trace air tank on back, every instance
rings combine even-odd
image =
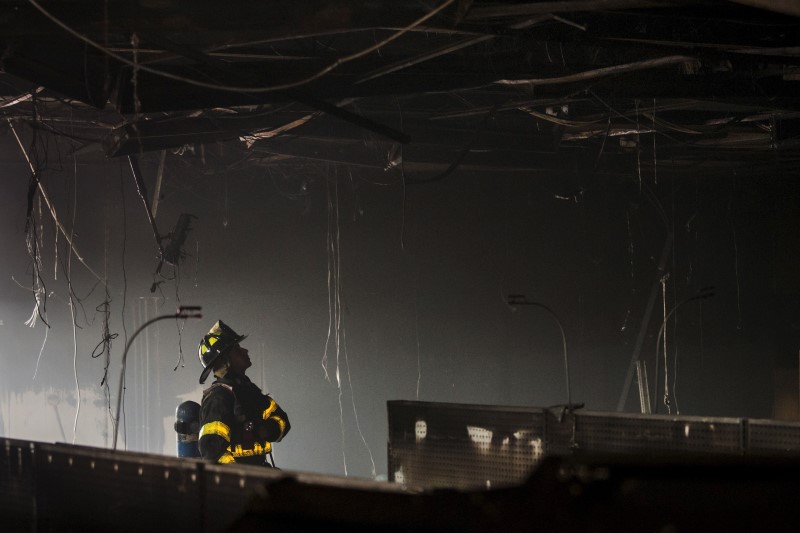
[[[200,406],[197,402],[191,401],[186,401],[177,406],[176,411],[176,418],[174,426],[177,436],[177,456],[184,458],[200,457],[198,446]]]

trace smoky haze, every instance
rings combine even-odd
[[[456,172],[446,179],[425,185],[404,184],[400,169],[349,168],[320,162],[256,167],[215,159],[213,147],[168,154],[156,219],[160,234],[167,234],[183,212],[194,215],[178,269],[166,264],[156,276],[158,249],[127,161],[71,155],[57,143],[37,151],[42,183],[84,263],[108,283],[98,281],[57,233],[41,194],[33,197],[35,255],[26,247],[26,199],[31,174],[12,136],[0,137],[4,182],[0,276],[1,363],[0,434],[10,438],[110,447],[123,347],[139,325],[182,304],[203,306],[203,320],[161,321],[142,332],[129,353],[119,448],[175,456],[174,411],[181,401],[201,398],[197,341],[220,318],[242,334],[254,364],[247,374],[282,405],[292,421],[292,432],[274,448],[276,463],[284,469],[386,478],[386,401],[395,399],[482,404],[548,406],[566,403],[564,360],[557,322],[536,306],[509,307],[506,296],[519,293],[552,309],[565,329],[573,400],[592,410],[616,409],[651,292],[657,296],[642,351],[650,372],[651,390],[663,414],[663,358],[656,378],[656,335],[665,313],[703,287],[715,286],[716,297],[683,305],[666,327],[670,383],[680,414],[773,417],[786,397],[797,397],[798,291],[796,268],[799,224],[796,181],[780,175],[754,177],[679,175],[638,176],[635,168],[614,177],[592,177],[571,171],[549,174]],[[150,201],[155,187],[159,154],[145,154],[141,164]],[[675,235],[663,285],[656,267],[668,233]],[[33,328],[25,324],[33,314],[37,283],[47,297]],[[103,353],[106,310],[111,351]],[[639,410],[632,389],[625,410]]]

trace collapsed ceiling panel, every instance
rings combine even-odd
[[[306,158],[353,164],[392,165],[390,156],[368,163],[358,152],[358,140],[378,145],[377,153],[388,154],[403,144],[407,163],[447,168],[455,163],[486,169],[551,169],[577,157],[581,168],[604,173],[657,164],[663,170],[734,165],[748,171],[779,162],[783,171],[797,170],[797,136],[800,102],[800,21],[790,9],[749,2],[618,1],[506,2],[445,1],[361,2],[329,1],[236,3],[223,9],[218,3],[144,0],[134,3],[16,1],[3,1],[2,113],[6,119],[73,136],[77,150],[101,149],[109,157],[211,143],[239,144],[260,164]],[[507,137],[518,139],[510,149]]]

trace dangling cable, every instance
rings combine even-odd
[[[343,336],[345,360],[348,382],[350,389],[352,406],[357,430],[364,445],[368,452],[371,463],[371,475],[374,480],[376,477],[376,467],[372,452],[361,430],[354,397],[355,394],[352,383],[347,348],[346,333],[346,329],[343,329]]]
[[[667,319],[666,284],[669,277],[669,272],[661,278],[663,311],[663,319],[662,326],[663,334],[662,338],[663,342],[664,364],[664,391],[663,402],[667,409],[667,414],[671,414],[671,405],[669,389],[669,373],[668,360],[667,343],[666,339],[667,335],[666,328]]]
[[[183,350],[182,349],[182,333],[185,326],[185,321],[176,320],[176,325],[179,342],[178,345],[179,350],[178,359],[173,371],[177,371],[178,367],[185,367]],[[180,273],[179,264],[175,263],[173,266],[173,274],[175,290],[176,305],[180,308],[182,304],[179,291],[180,285]]]
[[[400,240],[401,250],[405,252],[405,231],[406,215],[407,193],[407,181],[405,171],[404,160],[403,143],[400,143],[398,148],[399,152],[399,165],[401,176],[402,195],[401,216],[401,223]],[[404,121],[402,109],[399,104],[399,102],[397,102],[400,124],[400,131],[404,132]]]
[[[44,349],[48,339],[49,327],[45,327],[45,336],[44,338],[38,354],[36,363],[35,370],[32,380],[35,380],[37,376],[40,362]]]
[[[128,336],[125,315],[127,300],[127,278],[126,261],[127,239],[127,220],[124,175],[123,173],[122,160],[120,160],[119,170],[121,206],[123,227],[122,230],[122,245],[121,264],[123,280],[123,288],[122,303],[120,312],[120,316],[123,332],[125,346],[128,342]],[[109,405],[109,412],[111,412],[111,419],[114,432],[114,441],[116,441],[116,436],[118,432],[118,415],[115,417]],[[127,447],[127,434],[125,430],[124,437]],[[124,398],[123,396],[122,408],[124,414]],[[120,384],[124,392],[124,382]]]
[[[657,163],[656,140],[657,135],[656,122],[656,98],[653,98],[653,112],[652,119],[653,141],[653,164],[654,184],[657,185],[658,184],[657,177]]]
[[[665,332],[666,325],[671,317],[680,307],[689,302],[699,300],[703,306],[701,301],[715,296],[715,288],[711,286],[699,289],[696,294],[680,302],[676,305],[665,315],[657,335],[656,342],[656,362],[658,363],[660,356],[659,350],[661,346],[662,336]],[[668,390],[665,386],[665,403],[669,407],[669,401]],[[658,377],[659,370],[657,365],[656,372],[656,377]],[[657,382],[654,393],[654,395],[657,394]]]
[[[74,446],[76,439],[78,419],[80,414],[82,398],[77,368],[77,328],[75,314],[75,298],[72,286],[71,266],[72,254],[72,247],[70,247],[68,252],[66,279],[69,291],[69,305],[72,319],[73,341],[73,371],[75,382],[77,397],[77,406],[74,419],[72,443]],[[73,205],[70,235],[70,242],[74,236],[77,210],[77,160],[73,154]]]
[[[337,387],[341,390],[340,360],[341,350],[342,315],[341,296],[341,278],[340,274],[341,270],[340,239],[340,211],[338,179],[338,167],[334,167],[336,174],[336,178],[334,182],[335,200],[335,220],[336,224],[335,229],[335,300],[336,322],[336,374]]]
[[[40,196],[45,202],[50,212],[52,218],[56,226],[68,242],[71,251],[75,256],[94,277],[103,282],[103,280],[84,260],[82,256],[72,241],[70,236],[59,220],[56,211],[38,177],[38,173],[35,168],[30,158],[14,128],[12,122],[8,120],[10,128],[31,170],[32,174],[36,176],[35,182],[32,186],[39,191]]]
[[[418,304],[417,305],[418,295],[417,293],[418,289],[418,285],[416,277],[416,272],[415,270],[414,289],[414,324],[415,330],[416,352],[417,374],[416,390],[415,399],[419,402],[419,398],[421,383],[421,359],[420,352],[419,329]]]
[[[670,403],[674,404],[676,416],[680,414],[677,398],[678,357],[679,350],[679,346],[676,340],[678,335],[678,316],[676,313],[673,319],[673,349],[674,353],[673,362],[673,375],[671,391]],[[671,221],[672,227],[671,231],[673,235],[677,232],[675,226],[677,217],[676,213],[675,190],[675,178],[670,180],[672,192],[671,205]],[[672,264],[672,271],[677,273],[678,242],[673,245]],[[677,303],[677,283],[672,283],[672,301]],[[654,152],[654,170],[656,166],[655,155]]]
[[[112,341],[118,337],[118,333],[110,333],[111,305],[111,297],[108,284],[105,284],[105,296],[103,302],[96,307],[96,311],[102,315],[102,321],[103,335],[101,340],[92,352],[91,357],[96,359],[103,355],[103,377],[101,378],[100,385],[103,389],[107,410],[111,415],[111,400],[108,376],[111,358]],[[104,211],[104,236],[103,245],[104,249],[103,260],[103,274],[105,279],[108,279],[108,254],[110,246],[110,238],[109,215],[111,202],[109,185],[106,180],[105,190],[106,196],[106,203]]]
[[[330,376],[328,370],[328,351],[333,338],[335,354],[335,373],[340,419],[343,465],[344,463],[344,474],[347,475],[347,469],[345,447],[345,441],[340,362],[342,335],[341,296],[340,263],[340,236],[338,174],[334,166],[333,184],[330,171],[326,176],[327,216],[327,234],[326,243],[328,302],[329,318],[328,329],[323,357],[321,362],[326,380],[330,382]]]
[[[54,244],[53,249],[54,253],[53,270],[53,278],[55,282],[59,278],[57,277],[59,258],[59,246],[58,239],[59,233],[56,227],[56,231],[54,233]]]
[[[327,292],[328,302],[329,320],[325,346],[321,363],[324,373],[325,379],[330,382],[330,378],[328,372],[328,350],[332,332],[333,318],[332,287],[332,268],[331,223],[331,211],[330,178],[326,175],[326,193],[327,215],[326,260],[327,258]]]
[[[636,129],[637,148],[637,166],[639,186],[639,191],[641,194],[642,188],[641,163],[641,150],[640,135],[639,112],[639,101],[637,98],[635,101]]]
[[[340,360],[343,334],[342,317],[341,292],[341,278],[340,274],[341,270],[340,239],[340,211],[338,179],[338,167],[334,167],[335,175],[334,185],[335,219],[334,245],[335,249],[334,262],[335,299],[334,297],[336,361],[335,374],[338,392],[338,398],[340,414],[340,424],[342,439],[342,452],[344,471],[344,476],[348,475],[347,469],[345,443],[344,420],[343,416],[342,395],[343,393],[341,381]]]
[[[50,326],[47,322],[47,314],[45,303],[47,294],[40,274],[41,270],[41,257],[38,251],[40,249],[41,237],[44,231],[41,213],[41,197],[38,201],[39,213],[38,236],[37,235],[37,223],[32,224],[34,233],[27,236],[27,241],[28,250],[33,262],[33,280],[34,286],[29,289],[34,293],[35,305],[31,315],[24,324],[32,328],[35,326],[37,317],[42,316],[42,321],[45,325],[45,335],[40,348],[36,363],[34,374],[32,379],[35,380],[38,374],[39,364],[47,342],[49,333]],[[31,245],[31,238],[33,242]]]

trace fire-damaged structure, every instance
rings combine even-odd
[[[4,1],[3,30],[4,118],[72,136],[88,150],[96,142],[111,157],[239,139],[240,149],[264,164],[297,157],[382,167],[398,163],[397,144],[404,147],[402,155],[411,182],[438,179],[453,165],[521,171],[563,168],[565,156],[578,169],[599,175],[617,168],[620,160],[637,162],[645,173],[703,169],[709,172],[774,164],[777,157],[783,170],[793,169],[797,129],[797,9],[793,4],[752,1],[700,2],[623,0],[612,2],[484,2],[453,0],[438,2],[335,2],[316,0],[300,4],[235,2],[222,12],[218,3],[159,0],[128,3]],[[367,137],[380,147],[358,147]]]
[[[212,2],[208,0],[0,0],[0,160],[10,175],[0,229],[9,254],[0,267],[0,368],[0,454],[0,510],[10,531],[163,529],[171,520],[193,531],[408,531],[554,530],[563,531],[798,530],[796,495],[800,446],[800,281],[796,275],[800,232],[800,7],[796,2],[759,0],[333,0]],[[195,356],[184,361],[184,340],[195,336],[185,314],[165,315],[166,302],[240,322],[253,345],[252,381],[292,412],[292,434],[275,447],[281,470],[209,463],[164,452],[194,443],[199,391]],[[46,398],[46,414],[24,410],[30,366],[34,399]],[[119,344],[125,345],[119,382],[114,381]],[[171,329],[146,328],[167,315]],[[17,320],[17,305],[24,298],[27,321]],[[75,410],[71,434],[61,415]],[[48,426],[37,439],[33,425]]]

